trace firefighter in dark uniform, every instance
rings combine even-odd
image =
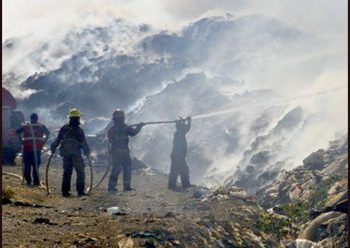
[[[190,130],[191,124],[191,118],[187,116],[187,119],[182,119],[180,116],[180,120],[176,121],[176,130],[174,135],[173,144],[173,148],[171,154],[171,165],[168,183],[168,188],[172,190],[176,190],[176,184],[179,174],[181,178],[182,187],[187,188],[191,186],[189,178],[189,169],[185,159],[187,151],[187,147],[186,134]]]
[[[23,152],[24,174],[24,178],[27,185],[31,185],[32,181],[31,172],[32,170],[33,180],[33,184],[36,186],[40,186],[39,168],[41,161],[41,151],[44,145],[48,139],[50,132],[44,124],[38,122],[38,115],[34,112],[30,117],[30,122],[25,123],[22,127],[16,130],[16,134],[22,139],[23,143]]]
[[[112,170],[109,181],[108,188],[109,193],[117,193],[116,187],[119,174],[123,170],[123,186],[124,191],[135,190],[131,186],[131,163],[129,145],[129,136],[134,136],[139,133],[144,123],[140,123],[134,128],[125,124],[125,115],[123,111],[118,108],[113,114],[113,125],[108,131],[108,140],[111,146],[110,149],[112,160]]]
[[[55,152],[56,148],[60,145],[60,154],[63,158],[63,170],[64,168],[62,183],[62,195],[66,197],[70,196],[71,176],[72,176],[73,168],[74,166],[77,176],[76,189],[78,193],[78,196],[82,196],[86,195],[84,191],[85,183],[85,165],[82,156],[81,151],[82,149],[86,156],[90,156],[90,150],[86,141],[86,138],[83,130],[80,126],[80,118],[81,114],[78,109],[72,108],[69,113],[69,123],[63,126],[60,130],[58,136],[55,140],[51,145],[51,152]]]

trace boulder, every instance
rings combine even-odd
[[[325,164],[324,157],[324,151],[325,150],[321,149],[317,151],[312,153],[306,158],[303,160],[303,164],[305,168],[314,170],[318,170],[322,169]]]
[[[317,243],[304,239],[298,239],[294,241],[288,243],[284,246],[282,247],[289,248],[320,248],[323,246],[319,246]]]

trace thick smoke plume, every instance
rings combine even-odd
[[[263,7],[261,12],[251,1],[220,1],[215,7],[207,0],[198,10],[190,4],[187,13],[180,13],[176,7],[180,7],[184,1],[159,3],[153,11],[166,11],[160,17],[167,22],[160,25],[157,20],[134,18],[134,13],[143,13],[136,0],[124,6],[128,13],[115,9],[113,1],[108,1],[109,8],[102,8],[93,14],[89,12],[97,2],[92,1],[82,9],[90,17],[81,22],[81,16],[71,16],[53,36],[51,29],[39,31],[35,29],[23,34],[18,29],[8,34],[3,42],[4,62],[3,84],[20,99],[20,107],[28,114],[36,110],[43,121],[55,128],[64,123],[69,107],[79,107],[84,115],[85,127],[90,135],[102,131],[108,123],[112,112],[117,107],[126,109],[128,123],[164,120],[173,120],[179,117],[193,116],[193,126],[187,137],[189,145],[188,160],[194,182],[206,185],[237,184],[253,192],[274,178],[280,170],[298,166],[309,153],[319,148],[326,148],[328,143],[347,128],[347,62],[342,15],[336,17],[333,22],[342,24],[332,31],[328,26],[323,30],[306,20],[285,19],[279,3],[272,1],[270,11]],[[132,142],[133,155],[163,172],[169,171],[172,136],[175,129],[173,125],[146,126]],[[321,0],[323,16],[311,15],[323,21],[335,11]],[[223,6],[236,10],[234,14],[222,13]],[[285,5],[300,11],[291,1]],[[58,29],[53,15],[50,23]],[[72,9],[83,5],[77,0]],[[171,15],[164,14],[170,8],[174,10]]]

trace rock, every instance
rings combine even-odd
[[[96,242],[99,240],[93,237],[89,237],[84,241],[89,242]]]
[[[111,215],[125,215],[125,213],[118,207],[117,206],[113,207],[107,208],[107,213]]]
[[[321,149],[315,152],[314,152],[308,156],[308,157],[303,160],[303,164],[305,168],[310,169],[317,170],[321,170],[325,164],[325,162],[323,158],[324,151],[325,150]]]
[[[213,200],[220,201],[229,199],[246,198],[248,197],[247,193],[243,189],[238,187],[233,186],[231,187],[220,187],[215,190],[212,190],[212,191],[208,193],[206,197],[201,200],[203,201]]]
[[[296,168],[294,170],[281,172],[274,182],[258,190],[256,194],[259,204],[266,209],[279,205],[288,204],[295,200],[309,201],[311,195],[322,194],[324,190],[328,190],[327,205],[333,205],[341,199],[347,188],[347,180],[346,176],[347,172],[347,167],[348,155],[347,151],[341,151],[338,146],[335,151],[330,148],[327,151],[319,150],[311,154],[303,161],[304,165]],[[319,189],[319,192],[314,191]]]
[[[176,216],[174,212],[173,212],[170,211],[166,213],[165,217],[167,217],[174,218]]]
[[[328,190],[327,195],[328,193],[327,202],[325,203],[325,207],[333,206],[337,204],[336,203],[341,201],[347,199],[348,191],[347,192],[348,186],[347,182],[348,178],[345,178],[337,182]]]
[[[37,217],[39,218],[35,218],[33,222],[33,224],[44,224],[53,225],[57,225],[57,224],[50,222],[51,221],[47,218]]]
[[[348,219],[346,214],[344,214],[340,215],[340,216],[330,220],[324,224],[328,225],[326,230],[328,235],[331,236],[335,236],[339,234],[345,230],[347,221],[349,221],[346,219]]]
[[[144,247],[147,248],[156,248],[155,242],[152,240],[146,240],[144,244]]]
[[[197,188],[193,193],[192,198],[201,199],[203,199],[206,195],[208,191],[208,190],[203,189],[201,188]]]
[[[118,242],[118,248],[133,248],[135,247],[133,239],[129,237],[124,237],[119,241]]]
[[[170,242],[173,243],[173,244],[178,246],[179,245],[181,244],[179,240],[174,240]]]
[[[284,247],[288,248],[322,248],[322,246],[320,246],[316,243],[305,239],[298,239],[289,243]]]

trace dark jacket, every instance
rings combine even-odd
[[[121,126],[119,126],[113,125],[108,131],[108,139],[111,145],[112,152],[114,150],[124,150],[128,152],[129,150],[129,145],[128,147],[129,141],[129,136],[134,136],[140,132],[142,126],[136,126],[136,128],[131,127],[125,124]]]
[[[176,130],[174,134],[173,145],[171,156],[178,156],[185,157],[187,152],[187,146],[186,135],[188,131],[189,131],[191,126],[190,121],[187,125],[183,122],[179,122],[176,126]]]
[[[60,144],[60,155],[66,157],[64,156],[75,155],[81,155],[81,148],[86,156],[90,154],[90,150],[88,144],[87,144],[85,135],[83,129],[78,126],[73,126],[69,124],[66,124],[61,128],[57,137],[53,143],[52,142],[51,147],[55,150]]]

